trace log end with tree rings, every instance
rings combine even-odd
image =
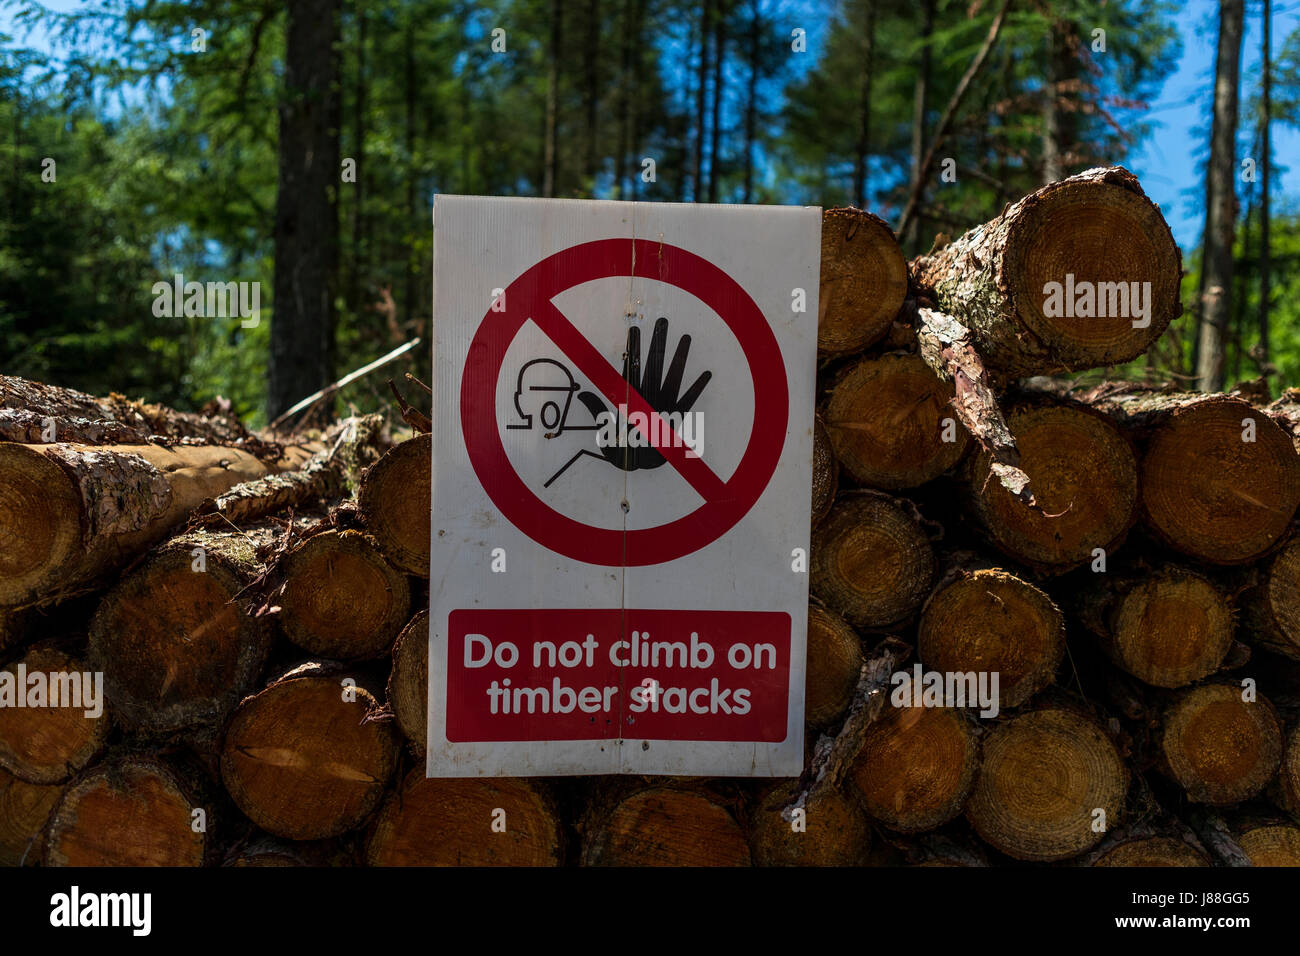
[[[1282,734],[1274,708],[1262,695],[1245,701],[1246,690],[1237,684],[1212,683],[1182,691],[1165,712],[1161,740],[1161,752],[1168,771],[1192,802],[1225,805],[1247,800],[1259,793],[1277,773],[1283,753]]]
[[[56,462],[39,451],[40,447],[0,442],[0,606],[20,606],[36,594],[57,584],[66,564],[76,560],[83,548],[82,501],[75,484]]]
[[[44,856],[46,866],[203,866],[209,849],[207,812],[172,768],[152,758],[130,756],[99,764],[69,784],[49,819]],[[203,810],[203,817],[196,817],[195,810]]]
[[[105,690],[116,719],[132,731],[168,732],[220,722],[253,686],[266,661],[273,635],[267,621],[247,614],[252,597],[248,587],[261,570],[254,543],[238,532],[199,533],[177,537],[154,552],[140,567],[127,575],[105,596],[91,621],[88,656],[93,669],[103,671]]]
[[[922,610],[918,633],[917,655],[928,669],[943,672],[997,673],[999,708],[1015,708],[1052,682],[1065,650],[1065,616],[1045,593],[1011,573],[998,569],[982,569],[958,576],[937,588]]]
[[[871,628],[888,626],[907,619],[920,605],[930,590],[935,570],[935,558],[927,534],[911,505],[875,492],[860,492],[841,496],[825,521],[814,530],[811,559],[811,586],[814,593],[852,625]]]
[[[861,358],[836,381],[822,415],[837,459],[855,480],[864,486],[888,490],[915,488],[939,476],[961,460],[969,444],[969,433],[958,421],[953,407],[954,383],[942,381],[918,354],[892,353]]]
[[[1275,804],[1300,824],[1300,723],[1295,723],[1286,733],[1281,763],[1277,775],[1270,788],[1269,795]]]
[[[530,781],[516,778],[426,778],[423,766],[412,770],[399,789],[389,795],[372,824],[366,846],[366,862],[372,866],[557,866],[563,846],[561,825],[550,799]]]
[[[432,443],[430,435],[419,435],[392,448],[363,475],[358,493],[358,503],[370,534],[392,566],[413,575],[428,578],[430,559],[430,536]]]
[[[1300,661],[1300,537],[1295,537],[1268,560],[1262,569],[1262,587],[1246,602],[1244,618],[1248,630],[1247,639],[1254,638],[1262,641],[1269,649]]]
[[[1149,685],[1170,689],[1184,687],[1218,671],[1232,646],[1234,630],[1233,613],[1228,601],[1211,581],[1200,574],[1169,565],[1135,579],[1115,601],[1108,615],[1104,640],[1107,651],[1118,666]]]
[[[1128,172],[1115,168],[1094,176],[1083,174],[1049,185],[1023,200],[1009,222],[997,282],[1006,290],[1022,327],[1052,358],[1050,371],[1119,365],[1141,356],[1181,312],[1181,253],[1163,216]],[[1060,285],[1059,297],[1053,300],[1051,283]]]
[[[837,208],[823,212],[819,293],[818,352],[825,355],[842,355],[859,351],[885,336],[902,306],[908,290],[908,268],[900,246],[888,224],[872,214],[853,208]]]
[[[868,814],[890,829],[905,833],[921,832],[937,827],[959,815],[970,796],[978,766],[978,744],[968,717],[958,709],[947,707],[897,707],[887,701],[880,717],[866,731],[861,749],[848,775]]]
[[[239,809],[266,832],[293,840],[322,839],[339,835],[363,822],[378,806],[396,767],[399,743],[391,721],[376,718],[381,706],[371,693],[348,676],[312,662],[290,672],[260,692],[242,702],[231,718],[223,738],[220,763],[222,780]]]
[[[407,576],[391,567],[367,536],[357,531],[331,531],[310,537],[284,558],[280,567],[285,581],[280,597],[281,625],[291,641],[314,655],[340,660],[370,659],[386,652],[409,615],[410,594]]]
[[[1096,867],[1207,867],[1211,864],[1204,855],[1184,841],[1175,837],[1151,836],[1124,841],[1101,855],[1092,865]]]
[[[851,701],[864,659],[860,641],[855,632],[838,616],[820,607],[810,606],[808,613],[804,720],[810,726],[820,728],[828,726],[844,713]]]
[[[781,812],[794,798],[796,783],[775,784],[764,792],[749,814],[749,841],[755,866],[848,866],[863,865],[871,846],[871,829],[868,819],[852,796],[842,791],[824,788],[816,792],[802,809],[803,814],[786,819]]]
[[[1037,405],[1015,409],[1007,418],[1020,450],[1020,465],[1030,479],[1038,508],[1016,499],[991,473],[991,457],[983,451],[974,458],[969,488],[975,518],[999,550],[1034,569],[1047,572],[1064,571],[1096,559],[1096,549],[1112,550],[1134,523],[1138,496],[1138,470],[1132,446],[1118,428],[1102,415],[1075,406]]]
[[[1118,820],[1128,788],[1128,772],[1110,738],[1093,721],[1069,709],[1049,708],[1024,714],[996,726],[983,742],[981,766],[976,786],[967,807],[967,817],[982,840],[1008,856],[1025,861],[1049,862],[1067,859],[1093,847]]]
[[[814,422],[812,476],[812,499],[811,522],[814,526],[820,522],[830,510],[837,490],[839,466],[832,449],[830,438],[819,415]]]
[[[396,723],[410,745],[421,755],[426,751],[427,741],[428,651],[428,631],[429,615],[427,610],[420,610],[402,631],[393,647],[392,666],[387,687],[387,695]]]
[[[1300,826],[1288,824],[1272,824],[1252,827],[1237,833],[1237,843],[1250,859],[1254,867],[1300,867]]]
[[[0,769],[0,866],[32,866],[40,863],[44,846],[44,828],[51,811],[60,798],[65,788],[63,784],[46,785],[29,783],[14,776],[4,769]]]
[[[51,784],[63,782],[90,763],[103,749],[109,733],[110,721],[102,696],[102,683],[96,688],[93,675],[82,661],[51,646],[37,645],[0,672],[18,695],[24,695],[23,706],[13,706],[13,699],[0,706],[0,766],[28,783]],[[25,674],[25,680],[19,681],[20,666]]]
[[[1156,427],[1147,442],[1141,465],[1141,498],[1146,522],[1165,543],[1186,555],[1215,564],[1243,564],[1261,556],[1287,532],[1300,502],[1300,460],[1289,435],[1274,419],[1241,400],[1226,396],[1211,396],[1177,407]]]
[[[584,835],[582,862],[588,866],[707,866],[730,867],[751,865],[751,854],[743,832],[731,812],[708,793],[683,786],[654,786],[633,793],[595,814]]]

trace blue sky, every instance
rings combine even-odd
[[[1178,26],[1183,38],[1182,58],[1147,114],[1154,127],[1153,133],[1125,162],[1138,175],[1149,195],[1160,204],[1180,245],[1187,251],[1199,241],[1204,217],[1200,163],[1204,158],[1215,54],[1217,15],[1217,0],[1187,0]],[[1243,56],[1242,106],[1258,78],[1260,30],[1258,0],[1247,3],[1247,28]],[[1274,3],[1273,51],[1275,56],[1287,35],[1300,26],[1300,0],[1282,0]],[[1275,211],[1295,205],[1300,193],[1300,163],[1294,162],[1279,176],[1274,189]],[[1300,156],[1300,132],[1275,122],[1272,129],[1274,162]],[[0,6],[0,33],[18,34],[17,40],[39,48],[47,45],[40,35],[25,37],[12,25],[12,10]],[[80,7],[80,0],[47,0],[46,7],[62,11]],[[809,36],[809,49],[815,55],[819,36]],[[1243,133],[1242,142],[1250,142],[1253,133]]]

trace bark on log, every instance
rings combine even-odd
[[[164,406],[129,400],[115,393],[103,399],[79,391],[0,374],[0,440],[27,443],[46,443],[50,441],[84,444],[144,444],[153,441],[170,442],[187,441],[218,445],[248,445],[252,451],[259,441],[235,417],[177,412]],[[53,425],[54,439],[45,438]]]
[[[301,468],[270,475],[237,485],[211,501],[200,505],[195,523],[204,527],[223,528],[255,522],[291,508],[299,508],[320,500],[331,500],[343,496],[356,487],[361,471],[379,458],[378,444],[383,426],[382,416],[373,414],[343,420],[327,431],[321,440],[324,447],[309,458]]]
[[[742,830],[730,810],[705,791],[681,786],[652,786],[635,792],[610,806],[594,808],[584,827],[582,864],[588,866],[751,866],[751,854]]]
[[[969,717],[959,709],[947,707],[903,707],[887,705],[880,718],[866,731],[863,744],[849,776],[869,815],[890,829],[903,833],[917,833],[937,828],[960,814],[972,792],[979,764],[977,735]]]
[[[1138,470],[1132,446],[1124,435],[1101,415],[1075,405],[1029,405],[1013,408],[1007,419],[1019,447],[1021,466],[1030,478],[1038,508],[1029,507],[993,480],[993,458],[983,450],[971,459],[967,482],[970,515],[999,551],[1041,573],[1057,574],[1094,560],[1097,547],[1108,553],[1120,545],[1136,518],[1138,495]]]
[[[125,756],[99,764],[69,784],[50,816],[43,861],[46,866],[199,866],[204,864],[211,848],[206,828],[214,821],[190,784],[170,766],[151,757]],[[204,828],[200,828],[193,811],[204,809]]]
[[[860,641],[857,635],[839,616],[820,607],[810,606],[808,613],[805,694],[805,722],[814,729],[827,727],[843,715],[851,702],[864,660]]]
[[[871,829],[868,819],[853,798],[837,790],[824,790],[806,805],[801,819],[788,821],[781,814],[795,795],[797,782],[792,781],[767,787],[749,814],[748,835],[754,866],[856,866],[864,864],[871,846]]]
[[[1134,175],[1119,167],[1092,169],[1044,187],[1005,208],[1001,215],[913,263],[914,282],[944,310],[971,330],[974,344],[988,367],[1015,377],[1122,364],[1144,353],[1180,312],[1181,254],[1159,209],[1146,197]],[[1091,309],[1077,296],[1059,311],[1049,304],[1048,283],[1058,283],[1094,293]],[[1144,322],[1127,294],[1125,309],[1118,296],[1132,291],[1134,282],[1148,307]]]
[[[398,790],[390,795],[377,815],[367,841],[366,862],[371,866],[557,866],[561,861],[563,842],[562,828],[554,804],[547,794],[531,781],[511,778],[469,779],[426,778],[423,765],[412,770]]]
[[[103,750],[111,724],[101,692],[94,708],[85,693],[94,694],[93,677],[83,661],[52,645],[38,645],[0,672],[0,767],[31,784],[53,784],[65,781],[86,766]]]
[[[835,381],[822,416],[837,459],[857,482],[865,486],[887,490],[915,488],[951,469],[965,454],[970,436],[952,408],[956,396],[951,382],[943,382],[920,356],[906,352],[862,357]]]
[[[1300,461],[1290,436],[1274,418],[1234,396],[1157,392],[1115,382],[1080,396],[1146,440],[1140,468],[1142,510],[1148,526],[1167,545],[1198,560],[1225,565],[1247,564],[1263,555],[1287,532],[1300,502]]]
[[[150,554],[146,561],[106,594],[91,621],[88,657],[93,667],[104,674],[106,693],[118,721],[128,730],[163,734],[220,723],[253,687],[267,659],[273,636],[269,619],[251,616],[256,597],[251,586],[264,570],[263,557],[273,548],[277,533],[271,526],[260,526],[244,531],[195,531],[176,536]]]
[[[367,528],[390,563],[395,567],[412,575],[428,578],[430,554],[431,476],[431,439],[429,435],[421,435],[401,443],[389,451],[364,474],[358,493],[358,503]]]
[[[1191,802],[1220,806],[1247,800],[1259,794],[1278,771],[1282,754],[1282,733],[1274,707],[1261,694],[1252,702],[1243,701],[1243,687],[1234,684],[1211,683],[1180,692],[1164,712],[1160,744],[1164,770],[1180,785]]]
[[[44,828],[50,813],[66,787],[62,784],[45,785],[29,783],[0,768],[0,866],[33,866],[41,860],[44,847]]]
[[[277,584],[270,599],[280,604],[280,623],[288,639],[313,655],[340,660],[372,659],[387,652],[410,613],[410,592],[407,577],[390,566],[368,536],[356,531],[331,530],[311,536],[280,559],[274,573]]]
[[[1007,571],[962,559],[949,569],[922,609],[918,631],[917,655],[927,669],[945,672],[998,673],[998,701],[1001,708],[1016,708],[1052,682],[1065,650],[1065,621],[1061,610],[1043,591]]]
[[[826,515],[832,506],[838,485],[839,466],[831,447],[830,439],[821,417],[817,416],[814,423],[814,433],[812,475],[812,499],[811,524],[815,527]]]
[[[99,447],[60,444],[36,446],[0,442],[0,605],[12,608],[49,604],[93,590],[96,584],[163,539],[205,501],[242,482],[301,465],[315,450],[314,446],[290,447],[276,461],[267,461],[241,449],[212,446],[166,448],[152,445],[119,445]]]
[[[274,835],[296,840],[331,838],[359,825],[377,808],[396,768],[399,740],[390,721],[379,718],[380,704],[366,687],[345,681],[356,679],[340,668],[322,662],[306,662],[269,684],[267,688],[242,702],[230,719],[221,746],[221,775],[226,788],[240,810],[261,828]]]
[[[1093,847],[1103,838],[1105,832],[1094,828],[1099,819],[1093,811],[1104,810],[1104,826],[1111,827],[1118,821],[1128,788],[1128,772],[1113,742],[1093,720],[1067,708],[1049,707],[1024,714],[996,726],[984,740],[979,777],[965,813],[981,839],[1007,855],[1021,860],[1047,862],[1067,859]]]
[[[907,264],[897,240],[887,224],[876,216],[853,208],[837,208],[823,212],[819,295],[818,352],[824,355],[843,355],[858,351],[881,339],[888,331],[904,300],[908,286]]]
[[[814,532],[811,559],[811,583],[813,592],[829,607],[855,626],[870,628],[888,627],[906,619],[919,607],[929,591],[935,571],[934,554],[920,516],[911,503],[874,492],[863,491],[842,495],[828,517]]]
[[[1101,647],[1116,665],[1149,685],[1168,689],[1181,688],[1210,676],[1221,668],[1233,644],[1233,607],[1215,584],[1206,577],[1176,565],[1164,564],[1131,575],[1097,574],[1077,596],[1078,620],[1097,637]]]
[[[426,608],[418,612],[398,636],[392,652],[392,666],[387,686],[387,697],[399,729],[417,754],[422,755],[426,752],[427,738],[428,652],[429,614]]]

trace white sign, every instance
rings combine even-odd
[[[433,359],[434,401],[428,775],[445,777],[628,773],[791,777],[801,772],[820,217],[819,209],[437,196],[434,203]]]

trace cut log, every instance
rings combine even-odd
[[[969,436],[953,411],[954,391],[952,383],[941,381],[920,356],[907,353],[863,357],[843,373],[832,389],[822,415],[837,459],[854,479],[864,486],[888,490],[915,488],[935,478],[956,464],[967,450]]]
[[[1247,564],[1265,554],[1288,530],[1300,500],[1300,461],[1290,436],[1275,419],[1233,396],[1158,392],[1117,384],[1098,388],[1082,397],[1146,440],[1140,468],[1142,513],[1149,527],[1165,544],[1191,557],[1214,564]]]
[[[1243,700],[1243,687],[1231,684],[1211,683],[1181,692],[1164,713],[1161,743],[1165,771],[1182,787],[1190,801],[1218,806],[1240,802],[1258,794],[1278,771],[1282,754],[1282,732],[1273,706],[1262,695],[1249,702]]]
[[[183,777],[158,759],[128,755],[96,766],[69,785],[50,816],[43,862],[49,866],[202,866],[209,852],[208,826],[213,820]],[[203,817],[195,817],[194,810],[204,810]]]
[[[266,661],[273,635],[268,619],[249,615],[256,598],[250,586],[265,568],[258,554],[269,551],[277,533],[268,525],[242,532],[198,531],[178,535],[151,553],[147,560],[105,595],[90,624],[89,659],[95,669],[103,672],[108,699],[118,720],[129,730],[159,733],[219,724],[254,685]]]
[[[1300,825],[1278,824],[1255,826],[1238,832],[1237,841],[1255,867],[1300,867]]]
[[[1204,854],[1180,838],[1169,836],[1145,836],[1120,841],[1100,854],[1091,865],[1097,867],[1209,867],[1210,863]]]
[[[1119,167],[1092,169],[1044,187],[1005,208],[1001,215],[913,263],[913,281],[945,311],[971,329],[976,348],[989,367],[1016,377],[1121,364],[1142,354],[1180,313],[1181,254],[1158,207],[1146,197],[1134,175]]]
[[[392,666],[387,687],[387,696],[399,729],[417,754],[425,754],[427,744],[428,646],[429,615],[427,610],[420,610],[398,636],[392,652]]]
[[[165,442],[187,441],[218,445],[256,445],[258,440],[234,417],[222,415],[203,415],[179,412],[164,406],[129,400],[116,393],[104,399],[75,390],[0,374],[0,440],[27,443],[69,442],[83,444],[144,444],[156,439]]]
[[[336,836],[361,824],[377,807],[396,768],[399,741],[390,721],[379,718],[380,705],[375,696],[346,672],[321,662],[308,662],[290,671],[241,703],[230,719],[221,746],[221,776],[227,790],[243,814],[269,833],[294,840],[323,839]]]
[[[1212,581],[1185,568],[1168,564],[1144,569],[1139,575],[1096,574],[1078,596],[1078,619],[1097,637],[1102,648],[1117,666],[1146,683],[1160,688],[1182,688],[1219,671],[1233,644],[1233,612],[1229,602]]]
[[[1115,550],[1135,521],[1138,496],[1137,463],[1131,443],[1105,417],[1074,405],[1033,405],[1017,407],[1008,413],[1008,423],[1019,445],[1021,466],[1029,477],[1039,508],[1026,505],[993,479],[991,455],[983,450],[972,458],[968,481],[970,514],[995,547],[1010,557],[1042,573],[1060,573],[1095,559],[1095,549]]]
[[[998,673],[998,700],[1000,708],[1016,708],[1053,681],[1065,649],[1064,614],[1044,592],[1006,570],[960,564],[949,571],[922,608],[918,632],[918,657],[927,669],[944,672]]]
[[[29,622],[30,614],[24,611],[10,612],[0,607],[0,654],[4,654],[10,647],[16,647],[25,640],[29,631]]]
[[[103,680],[97,681],[83,661],[53,646],[39,645],[0,671],[0,766],[28,783],[49,784],[64,782],[87,765],[103,750],[111,723],[104,707]]]
[[[751,855],[742,830],[729,810],[708,793],[680,786],[654,786],[634,793],[604,809],[597,809],[585,827],[582,861],[585,866],[751,866]]]
[[[898,313],[908,290],[907,263],[893,232],[885,222],[872,214],[853,208],[836,208],[823,212],[819,295],[818,352],[824,355],[843,355],[859,351],[884,337]]]
[[[871,845],[871,830],[868,820],[854,799],[836,790],[825,790],[810,800],[801,817],[786,818],[782,813],[795,796],[796,782],[788,782],[767,788],[749,815],[748,838],[755,866],[855,866],[864,864]]]
[[[935,557],[919,514],[911,503],[869,491],[841,495],[829,517],[814,531],[811,560],[811,584],[813,592],[829,607],[857,627],[876,628],[897,624],[914,613],[930,590],[935,570]]]
[[[835,614],[817,606],[811,606],[808,613],[805,694],[805,722],[816,729],[826,727],[842,716],[850,704],[864,661],[860,640],[850,627]]]
[[[983,742],[982,761],[975,789],[967,806],[967,816],[981,839],[1003,853],[1020,860],[1046,862],[1064,860],[1091,848],[1104,837],[1104,829],[1118,822],[1128,788],[1128,772],[1109,736],[1092,720],[1070,709],[1051,707],[1020,715],[995,727]],[[1103,810],[1104,819],[1095,813]]]
[[[379,457],[378,445],[383,427],[382,415],[374,414],[342,420],[328,430],[321,440],[324,447],[313,455],[301,468],[270,475],[237,485],[210,502],[200,505],[197,523],[205,527],[222,529],[258,521],[291,508],[298,508],[322,500],[333,500],[353,490],[362,471]]]
[[[1285,812],[1295,821],[1300,822],[1300,721],[1292,726],[1286,735],[1283,752],[1278,773],[1269,790],[1269,795],[1275,805]]]
[[[0,866],[15,866],[36,865],[41,860],[44,846],[44,827],[51,811],[66,787],[61,784],[49,785],[33,784],[16,777],[0,768]]]
[[[878,720],[867,729],[862,748],[850,772],[851,783],[860,795],[866,813],[891,829],[903,833],[915,833],[933,829],[960,815],[972,791],[978,767],[978,747],[974,726],[960,709],[943,707],[903,707],[887,705]]]
[[[1292,537],[1281,549],[1261,563],[1245,572],[1246,586],[1237,603],[1240,610],[1239,632],[1243,640],[1300,662],[1300,537]]]
[[[163,539],[207,499],[215,497],[239,483],[302,464],[316,450],[314,446],[288,447],[281,458],[269,462],[241,449],[212,446],[166,448],[152,445],[126,446],[30,445],[0,443],[0,606],[13,607],[49,604],[94,589],[96,584]]]
[[[563,843],[562,828],[551,798],[531,781],[511,778],[469,779],[426,778],[423,765],[410,772],[399,790],[390,795],[375,818],[366,846],[366,860],[369,866],[554,866],[560,863]]]
[[[830,438],[819,415],[814,421],[814,434],[812,476],[812,503],[811,522],[814,527],[824,518],[831,508],[837,490],[839,467],[832,450]]]
[[[395,567],[410,574],[428,578],[430,561],[431,467],[431,439],[429,435],[421,435],[401,443],[389,451],[364,474],[358,494],[358,501],[367,529],[390,563]]]
[[[341,660],[371,659],[387,652],[410,613],[410,594],[407,576],[389,565],[369,537],[357,531],[330,530],[310,537],[279,560],[275,574],[282,583],[272,596],[281,606],[280,622],[288,639],[314,655]]]

